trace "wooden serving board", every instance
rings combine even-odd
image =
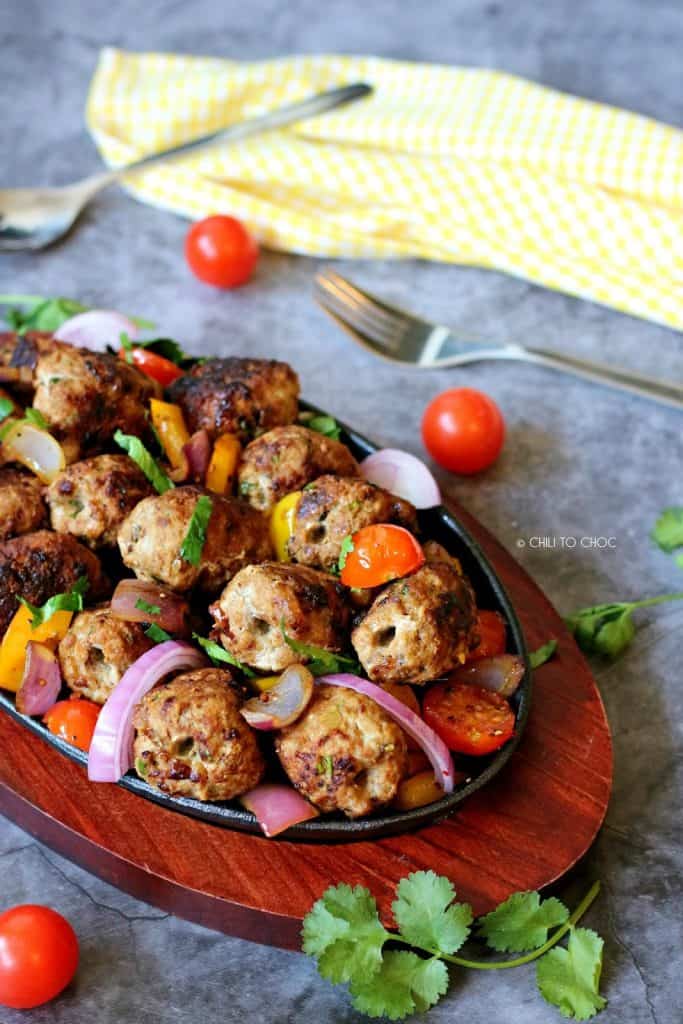
[[[383,839],[332,844],[275,841],[214,826],[165,809],[119,787],[88,783],[85,771],[6,714],[0,714],[0,811],[47,845],[102,878],[149,903],[219,931],[286,948],[299,948],[301,919],[328,885],[341,881],[370,887],[388,924],[395,883],[412,870],[430,868],[451,878],[461,899],[469,901],[477,914],[485,912],[513,891],[544,888],[570,869],[589,848],[606,814],[612,779],[611,737],[601,698],[588,666],[562,622],[539,588],[497,541],[465,511],[452,503],[449,507],[479,541],[509,593],[532,651],[553,636],[559,640],[558,655],[535,673],[532,710],[522,741],[502,774],[470,799],[450,818],[413,833]]]

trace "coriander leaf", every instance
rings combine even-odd
[[[513,894],[496,908],[479,920],[477,927],[478,935],[483,937],[492,949],[502,952],[522,952],[537,948],[547,941],[549,929],[554,928],[564,923],[569,915],[567,908],[557,899],[553,897],[542,900],[537,892],[519,892]]]
[[[675,557],[675,562],[678,567],[683,568],[683,553],[680,554]]]
[[[345,568],[347,557],[354,549],[353,537],[349,534],[343,538],[341,545],[340,553],[337,566],[340,573]]]
[[[194,567],[199,567],[202,553],[206,539],[207,530],[213,509],[213,500],[207,495],[201,495],[197,501],[190,520],[187,531],[180,549],[180,554],[182,558]]]
[[[583,1020],[589,1019],[606,1006],[606,1000],[598,993],[602,964],[603,940],[591,929],[573,928],[570,935],[567,949],[560,947],[554,948],[538,960],[536,974],[538,987],[544,999],[559,1009],[563,1016]]]
[[[382,946],[391,936],[380,923],[375,900],[367,889],[359,886],[352,889],[348,884],[342,884],[328,888],[303,920],[303,951],[317,958],[319,974],[334,983],[370,978],[379,971],[382,961]]]
[[[628,603],[612,603],[585,608],[568,617],[565,621],[581,648],[590,653],[598,653],[613,658],[622,652],[631,642],[635,633],[635,627],[632,618],[633,605]]]
[[[125,360],[127,364],[132,365],[133,363],[133,357],[132,353],[133,349],[133,344],[127,332],[121,332],[120,337],[121,350],[125,353]]]
[[[360,670],[360,664],[353,658],[329,651],[318,646],[306,644],[289,637],[286,632],[283,619],[280,624],[282,635],[288,646],[296,653],[307,659],[306,666],[313,676],[317,676],[345,671],[358,674]]]
[[[177,342],[169,338],[155,338],[146,341],[136,340],[135,345],[137,347],[146,349],[165,358],[179,366],[185,363],[194,362],[194,358],[187,354]]]
[[[149,637],[154,643],[162,643],[172,639],[171,635],[162,628],[157,623],[151,623],[145,630],[145,635]]]
[[[339,440],[341,432],[340,428],[335,419],[328,415],[316,415],[307,420],[305,425],[312,430],[335,440]]]
[[[145,762],[142,758],[138,758],[135,763],[135,769],[138,775],[144,778],[147,773],[147,766]]]
[[[31,629],[34,630],[51,618],[56,611],[81,611],[83,607],[83,597],[89,586],[88,576],[81,576],[68,592],[56,594],[41,606],[35,606],[23,598],[18,598],[19,602],[27,608],[32,614]]]
[[[38,410],[32,407],[28,407],[25,411],[24,416],[25,420],[42,430],[48,430],[48,425],[42,413]]]
[[[4,305],[16,303],[27,308],[23,311],[14,307],[8,311],[6,318],[12,327],[17,331],[22,334],[29,330],[43,331],[53,333],[67,320],[80,313],[87,311],[87,307],[76,301],[66,298],[44,298],[36,296],[8,295],[1,295],[0,300],[0,305]]]
[[[318,760],[316,764],[316,775],[324,775],[332,779],[334,772],[334,758],[330,755],[323,755]]]
[[[456,894],[450,880],[429,870],[415,872],[400,881],[397,891],[397,898],[391,906],[402,937],[411,944],[430,951],[452,954],[460,948],[468,936],[473,917],[471,907],[467,904],[453,902]]]
[[[529,661],[532,669],[536,669],[552,658],[557,649],[558,643],[557,639],[552,639],[548,642],[529,654]]]
[[[424,1012],[438,1001],[448,988],[448,973],[445,964],[437,959],[422,960],[414,953],[406,951],[390,951],[385,954],[379,972],[369,977],[359,976],[351,979],[349,988],[354,1007],[371,1018],[386,1017],[392,1020],[400,1020],[415,1012]]]
[[[114,441],[127,452],[129,456],[139,467],[158,493],[162,494],[176,485],[162,470],[140,439],[133,435],[124,434],[119,428],[114,435]]]
[[[683,506],[673,506],[665,509],[657,520],[650,536],[664,552],[671,553],[677,548],[683,546]]]
[[[135,603],[135,608],[143,612],[152,616],[160,615],[161,610],[160,606],[151,604],[144,600],[145,599],[138,598]]]
[[[0,421],[4,420],[8,416],[14,411],[14,404],[12,400],[8,398],[0,397]]]
[[[222,646],[215,642],[207,638],[202,637],[196,633],[192,633],[193,638],[215,664],[221,663],[227,663],[239,669],[242,673],[248,677],[254,677],[255,673],[248,666],[241,662]]]

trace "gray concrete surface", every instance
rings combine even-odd
[[[62,294],[148,316],[191,348],[218,353],[262,353],[290,359],[301,373],[306,396],[378,439],[420,452],[419,420],[427,399],[447,386],[467,382],[492,394],[504,409],[509,431],[505,453],[494,469],[476,480],[442,480],[517,556],[561,609],[682,589],[682,571],[648,541],[648,532],[661,507],[683,499],[680,414],[533,368],[493,366],[415,375],[385,366],[349,344],[311,303],[310,288],[317,261],[264,253],[255,281],[236,293],[216,293],[190,278],[182,259],[184,222],[111,191],[98,200],[73,238],[47,253],[0,258],[0,291]],[[278,0],[174,2],[5,0],[0,17],[1,184],[60,182],[97,167],[97,156],[82,124],[86,90],[101,44],[176,50],[241,58],[333,50],[498,67],[592,98],[623,105],[678,125],[683,122],[683,24],[678,1],[576,0],[402,3],[398,0]],[[79,932],[83,957],[77,983],[55,1004],[26,1015],[0,1009],[0,1024],[84,1024],[264,1021],[356,1021],[344,994],[318,978],[310,960],[195,928],[127,897],[44,849],[8,822],[0,822],[0,907],[26,901],[45,901],[67,914]],[[595,665],[614,734],[616,765],[614,793],[605,827],[578,876],[561,890],[569,901],[596,875],[606,888],[589,919],[605,938],[606,1024],[673,1024],[681,1018],[681,788],[681,637],[683,606],[669,606],[641,616],[639,633],[630,653],[612,666]],[[673,332],[492,273],[405,261],[344,267],[377,292],[484,335],[546,344],[679,379],[683,378],[682,338]],[[540,1024],[559,1019],[535,992],[532,968],[490,976],[457,976],[447,999],[429,1014],[434,1024],[459,1019],[473,1023]],[[616,549],[533,549],[527,542],[534,537],[615,536]]]

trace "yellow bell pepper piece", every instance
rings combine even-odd
[[[278,561],[283,562],[290,561],[288,550],[288,541],[294,530],[296,508],[302,492],[296,491],[287,495],[276,504],[271,512],[269,528],[271,541]]]
[[[57,611],[33,631],[32,626],[32,613],[26,606],[20,605],[7,630],[0,646],[0,687],[15,692],[19,689],[24,672],[27,644],[32,640],[43,644],[54,651],[70,626],[73,615],[71,611]]]
[[[208,490],[221,495],[228,493],[232,490],[241,452],[241,445],[238,438],[232,434],[227,433],[219,436],[214,445],[206,476],[206,486]]]
[[[280,682],[281,675],[270,675],[272,676],[258,677],[254,677],[248,681],[261,692],[265,692],[271,689]]]
[[[185,423],[182,411],[179,406],[156,399],[151,399],[150,404],[152,422],[167,457],[173,469],[183,469],[185,462],[183,448],[190,440],[189,432]]]
[[[432,769],[417,773],[408,779],[403,779],[399,786],[397,793],[391,805],[397,810],[408,811],[437,801],[444,795],[443,790],[436,781]]]

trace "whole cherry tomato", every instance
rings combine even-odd
[[[142,347],[134,347],[128,351],[123,349],[119,350],[119,356],[127,361],[129,355],[132,364],[149,377],[155,380],[165,388],[180,377],[184,375],[184,371],[170,360],[154,352]]]
[[[422,434],[425,446],[435,461],[448,470],[465,475],[474,474],[488,467],[498,458],[504,442],[505,428],[502,414],[494,401],[481,392],[468,388],[456,388],[444,392],[432,400],[425,410],[422,422]]]
[[[347,555],[341,573],[341,582],[346,586],[358,588],[372,588],[408,574],[419,568],[426,560],[420,545],[413,535],[405,528],[389,524],[380,524],[361,528],[352,538],[353,548]]]
[[[43,719],[50,732],[82,750],[88,752],[101,707],[90,701],[79,698],[63,700],[55,703],[45,715]]]
[[[423,700],[423,718],[441,738],[451,750],[467,755],[485,755],[498,749],[514,735],[515,715],[507,701],[499,695],[474,684],[445,682],[430,686]]]
[[[487,657],[497,656],[505,653],[506,643],[506,628],[504,620],[498,612],[486,610],[479,610],[476,631],[480,638],[480,644],[470,652],[467,657],[468,662]]]
[[[250,278],[258,260],[259,251],[257,243],[240,221],[228,215],[213,215],[192,225],[186,237],[185,246],[186,259],[193,273],[203,282],[222,288],[232,288],[243,284]]]
[[[78,940],[72,927],[64,917],[50,908],[37,905],[21,905],[8,910],[0,915],[0,1005],[19,1009],[28,1009],[41,1005],[57,996],[71,981],[77,969],[79,953]]]

